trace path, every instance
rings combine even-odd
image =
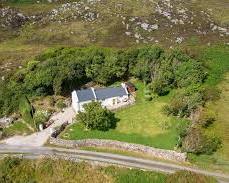
[[[29,158],[36,159],[42,156],[48,157],[59,158],[65,159],[73,161],[85,161],[92,162],[118,165],[127,167],[143,169],[143,170],[158,171],[166,173],[173,173],[179,170],[186,170],[191,171],[209,176],[215,177],[219,182],[224,183],[229,182],[229,175],[224,174],[215,172],[212,172],[182,165],[178,165],[170,163],[157,161],[153,160],[147,160],[139,158],[132,157],[108,153],[104,153],[88,151],[72,149],[59,148],[53,147],[30,147],[2,145],[0,147],[0,154],[23,154],[23,158]]]
[[[9,145],[24,146],[43,146],[47,141],[51,134],[51,129],[55,128],[56,127],[61,126],[64,122],[68,121],[70,124],[75,115],[75,113],[72,108],[73,107],[69,107],[64,109],[64,112],[60,112],[53,115],[53,116],[49,119],[54,121],[54,123],[44,130],[39,132],[34,133],[28,136],[14,136],[3,141],[2,143]]]

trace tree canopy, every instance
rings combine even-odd
[[[202,63],[195,60],[178,50],[174,50],[166,53],[162,48],[155,46],[145,46],[145,47],[122,49],[102,48],[98,47],[78,48],[59,48],[47,50],[30,61],[21,69],[20,69],[10,76],[7,77],[5,81],[1,81],[0,94],[0,115],[6,114],[18,110],[18,101],[21,95],[31,96],[60,95],[68,94],[74,89],[80,88],[84,84],[90,81],[104,85],[108,85],[120,80],[130,77],[134,77],[139,79],[150,85],[153,92],[158,95],[165,95],[172,89],[186,87],[192,84],[197,84],[203,82],[206,76]]]
[[[105,108],[103,108],[99,102],[90,102],[92,103],[85,104],[84,107],[85,111],[84,112],[80,112],[77,117],[78,121],[83,124],[86,128],[87,129],[95,130],[106,131],[110,129],[115,128],[116,126],[117,119],[115,118],[115,114]]]

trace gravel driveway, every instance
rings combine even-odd
[[[75,113],[71,106],[69,107],[64,109],[64,112],[60,112],[53,115],[53,116],[49,119],[54,121],[54,123],[44,130],[39,132],[34,133],[28,136],[14,136],[3,141],[1,142],[8,145],[25,146],[43,146],[47,141],[51,134],[52,129],[58,126],[60,126],[65,122],[73,123],[72,122],[73,118],[75,117]]]

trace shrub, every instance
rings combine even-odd
[[[202,109],[199,114],[198,118],[197,123],[203,127],[206,128],[214,122],[216,118],[216,116],[215,112],[205,108],[206,109]]]
[[[196,154],[200,154],[203,153],[207,154],[211,154],[217,150],[221,145],[221,141],[218,137],[214,136],[208,136],[203,133],[200,128],[196,127],[191,127],[188,131],[186,136],[184,138],[182,143],[182,147],[184,151]]]
[[[176,127],[177,132],[179,136],[178,137],[177,147],[182,147],[182,142],[183,138],[187,135],[188,130],[190,126],[190,121],[185,121],[181,123],[178,123],[178,125]]]
[[[220,90],[215,87],[205,87],[203,90],[203,97],[204,101],[215,101],[219,99],[220,97],[220,92],[221,94]]]
[[[189,59],[188,61],[184,62],[183,62],[176,67],[174,71],[175,73],[175,81],[177,86],[181,88],[182,87],[186,87],[194,84],[201,83],[203,82],[206,76],[206,75],[204,72],[204,71],[203,67],[201,63],[196,61],[196,60]]]
[[[203,153],[208,154],[209,154],[209,155],[213,153],[218,150],[221,146],[222,142],[220,138],[214,135],[206,135],[205,138],[205,143],[203,149]]]
[[[84,106],[85,112],[80,112],[77,117],[77,118],[81,124],[82,122],[87,129],[95,130],[106,131],[112,128],[115,128],[116,126],[117,119],[115,117],[114,113],[113,113],[108,110],[104,108],[102,108],[101,104],[98,102],[92,102],[88,104],[85,104]]]
[[[171,101],[169,105],[163,107],[163,110],[165,114],[177,116],[182,117],[189,117],[191,113],[195,111],[197,108],[198,107],[203,105],[204,103],[201,91],[200,91],[194,86],[190,86],[190,87],[184,90],[177,91]]]
[[[34,117],[34,122],[35,122],[37,129],[39,126],[39,125],[44,123],[47,122],[47,121],[49,118],[51,114],[47,111],[39,110],[37,110],[34,114],[33,119]]]
[[[150,95],[144,95],[144,99],[147,101],[151,101],[152,100],[152,96]]]
[[[205,141],[204,136],[200,129],[198,128],[191,127],[187,132],[187,134],[184,138],[182,143],[182,147],[186,152],[198,154],[203,152],[203,148]]]
[[[180,170],[182,171],[176,171],[178,172],[169,175],[166,181],[166,183],[217,183],[217,182],[214,178],[206,176],[202,174],[198,174],[190,171]]]
[[[25,122],[34,127],[33,115],[31,114],[33,114],[33,110],[32,106],[29,101],[27,97],[25,96],[21,96],[19,103],[19,110],[22,117]]]
[[[56,104],[57,108],[62,109],[66,107],[66,105],[64,101],[64,100],[61,99],[57,101]]]

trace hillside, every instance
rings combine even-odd
[[[229,43],[228,32],[228,13],[229,3],[225,0],[218,1],[216,0],[207,1],[203,0],[199,1],[163,0],[145,0],[141,1],[137,0],[132,1],[130,0],[109,1],[105,0],[79,0],[81,1],[66,3],[68,1],[62,1],[51,3],[44,1],[37,3],[37,1],[6,1],[2,3],[0,11],[0,53],[1,75],[20,65],[25,60],[39,53],[46,48],[56,46],[77,46],[96,45],[112,47],[126,47],[141,44],[159,44],[168,47],[174,47],[180,45],[209,45],[217,43]]]
[[[93,106],[92,111],[100,114],[88,115],[92,118],[84,121],[89,123],[109,121],[112,115],[115,119],[114,127],[103,130],[89,127],[79,120],[66,128],[59,137],[67,140],[92,139],[106,139],[145,145],[152,147],[188,153],[188,162],[205,168],[228,172],[229,168],[228,164],[229,160],[228,151],[229,141],[228,130],[224,127],[228,126],[227,110],[228,106],[229,34],[229,0],[39,0],[0,0],[0,119],[12,119],[13,123],[6,127],[0,127],[0,140],[15,135],[23,135],[30,134],[42,125],[48,126],[52,115],[63,111],[72,104],[71,91],[89,87],[102,88],[119,86],[124,82],[131,82],[137,90],[133,93],[134,105],[107,112],[99,103],[97,112]],[[95,116],[105,117],[96,121]],[[107,175],[102,175],[102,179],[106,181]],[[126,91],[127,100],[131,99]],[[102,116],[110,113],[110,116]]]

